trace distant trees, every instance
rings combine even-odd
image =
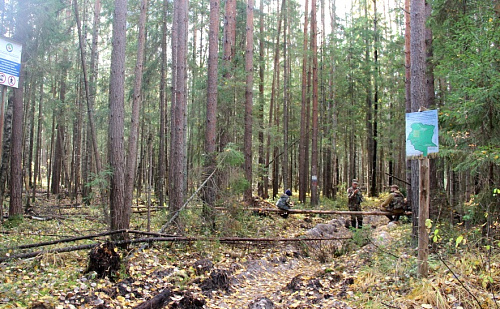
[[[137,197],[140,202],[153,173],[155,178],[151,185],[158,204],[169,206],[169,215],[175,213],[215,169],[214,179],[203,189],[202,198],[207,206],[204,215],[212,229],[216,220],[212,207],[232,201],[236,204],[256,193],[265,198],[275,198],[285,187],[299,192],[299,201],[320,205],[320,197],[333,198],[357,177],[370,195],[376,195],[392,182],[407,188],[410,201],[415,200],[416,178],[406,172],[404,114],[435,102],[439,106],[443,151],[435,162],[436,197],[448,199],[453,206],[459,206],[473,195],[484,197],[498,182],[498,129],[496,98],[498,63],[497,13],[486,0],[455,3],[438,0],[411,21],[418,29],[410,29],[410,17],[405,11],[416,9],[424,2],[405,3],[406,10],[393,10],[395,1],[355,1],[344,16],[339,16],[335,1],[307,1],[304,8],[295,0],[260,1],[257,9],[252,1],[159,1],[155,2],[135,1],[124,11],[125,1],[72,0],[70,8],[55,0],[42,2],[20,1],[1,7],[0,34],[27,41],[26,71],[22,76],[23,88],[10,90],[14,111],[11,144],[12,156],[6,159],[0,175],[12,190],[10,201],[13,215],[23,213],[22,190],[29,193],[35,203],[40,190],[89,203],[109,198],[111,229],[127,225],[130,207]],[[117,9],[112,34],[105,18]],[[23,34],[21,24],[28,20],[28,31]],[[419,40],[410,47],[410,33]]]

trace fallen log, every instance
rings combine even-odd
[[[88,235],[84,236],[71,237],[63,239],[56,240],[31,244],[2,248],[1,247],[0,251],[4,251],[16,249],[24,249],[40,247],[51,245],[76,241],[81,240],[92,239],[104,236],[107,236],[122,233],[140,234],[145,235],[161,237],[167,237],[171,235],[166,234],[150,232],[145,232],[134,230],[121,229],[121,230],[110,231],[97,234]]]
[[[163,308],[165,304],[169,302],[172,295],[172,293],[170,289],[166,288],[161,293],[146,301],[134,307],[134,309],[150,309]]]
[[[114,242],[117,245],[152,242],[184,242],[207,241],[217,241],[223,243],[233,243],[242,242],[251,243],[274,242],[294,242],[313,241],[344,240],[351,239],[350,237],[310,238],[251,238],[229,237],[218,238],[198,237],[186,237],[180,236],[174,237],[157,237],[132,239]],[[99,243],[92,244],[59,248],[58,248],[27,253],[0,257],[0,262],[6,261],[12,259],[22,259],[35,257],[47,253],[59,253],[91,249],[101,244]]]
[[[393,213],[385,211],[351,211],[329,210],[319,210],[297,209],[290,209],[285,212],[288,212],[290,214],[315,214],[338,215],[373,215],[378,216],[393,215]],[[245,210],[259,212],[267,212],[282,213],[286,211],[277,208],[259,208],[253,207],[251,208],[242,208],[242,210]],[[221,210],[228,210],[224,207],[217,207],[214,209]],[[410,215],[412,212],[405,212],[405,215]]]

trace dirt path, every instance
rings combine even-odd
[[[207,308],[247,308],[252,301],[265,297],[273,303],[276,308],[357,308],[350,305],[356,294],[349,288],[354,282],[360,267],[366,263],[366,257],[377,248],[373,244],[369,244],[356,251],[333,259],[325,263],[320,263],[316,258],[300,257],[294,257],[297,249],[289,246],[281,252],[272,248],[260,258],[233,264],[233,269],[230,292],[217,291],[212,293],[212,297],[207,301]],[[366,224],[373,227],[372,234],[375,242],[382,240],[388,241],[390,236],[383,218],[366,219]],[[350,231],[344,227],[345,220],[339,218],[326,223],[316,225],[314,230],[331,231],[334,235],[341,236],[349,235]],[[273,308],[265,306],[261,308]]]

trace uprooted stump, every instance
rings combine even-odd
[[[196,298],[191,292],[187,291],[182,294],[180,299],[176,299],[173,303],[170,304],[168,308],[171,309],[199,309],[204,308],[206,302],[204,299],[200,298]],[[176,298],[177,297],[173,295],[172,300]]]
[[[274,309],[275,307],[273,302],[269,299],[265,297],[261,297],[253,301],[249,304],[248,309]]]
[[[113,243],[109,242],[105,242],[107,243],[102,243],[92,249],[89,254],[89,263],[86,272],[87,273],[94,271],[96,272],[98,278],[104,278],[107,276],[112,280],[116,280],[119,276],[119,272],[121,260],[116,247]]]
[[[213,267],[213,262],[208,259],[203,259],[196,261],[193,265],[193,267],[195,270],[196,275],[200,275],[209,272]]]
[[[227,270],[223,270],[215,269],[210,274],[209,278],[205,279],[200,285],[200,287],[204,293],[216,290],[221,290],[228,291],[230,290],[230,286],[229,273]]]
[[[152,298],[134,307],[134,309],[159,309],[164,307],[171,299],[172,295],[172,291],[169,289],[165,289],[159,294],[158,294]]]

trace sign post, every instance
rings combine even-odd
[[[424,112],[406,113],[406,153],[407,157],[419,159],[419,201],[418,224],[418,274],[426,278],[428,274],[428,260],[429,248],[428,250],[429,235],[427,229],[426,222],[429,218],[430,184],[429,161],[428,154],[439,152],[438,131],[438,117],[437,110],[424,111]]]

